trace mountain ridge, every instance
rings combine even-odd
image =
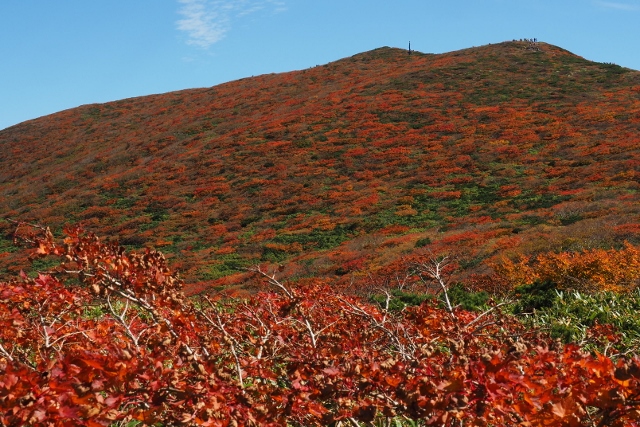
[[[241,79],[208,88],[193,89],[81,106],[0,130],[0,188],[2,217],[46,223],[59,231],[63,223],[76,222],[135,247],[153,246],[165,251],[190,280],[206,283],[240,280],[236,270],[256,262],[291,263],[292,274],[300,277],[331,272],[339,277],[379,269],[415,252],[428,240],[432,246],[464,248],[470,267],[483,265],[500,254],[540,251],[545,240],[551,249],[577,249],[581,244],[566,241],[591,239],[593,246],[614,246],[626,239],[637,242],[637,194],[640,73],[611,64],[594,63],[550,44],[512,41],[436,55],[383,47],[308,69]],[[8,250],[12,226],[4,224],[1,260],[10,271],[21,265]]]

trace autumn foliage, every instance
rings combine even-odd
[[[210,87],[78,107],[0,130],[0,217],[48,224],[57,233],[68,223],[79,223],[98,234],[113,237],[130,249],[159,248],[188,281],[189,292],[247,282],[241,270],[257,263],[284,263],[291,277],[323,276],[349,283],[354,275],[373,273],[414,252],[421,240],[468,251],[468,272],[482,274],[503,255],[618,247],[625,241],[640,245],[639,176],[640,72],[613,65],[593,62],[554,46],[539,42],[540,51],[529,50],[526,43],[506,42],[435,55],[383,47],[309,69],[253,77]],[[0,277],[12,277],[28,264],[10,245],[11,227],[0,221]]]
[[[0,285],[0,423],[9,426],[34,425],[107,425],[136,420],[145,424],[230,426],[241,425],[280,426],[364,425],[393,420],[420,420],[423,425],[486,425],[631,426],[640,422],[640,358],[628,356],[609,357],[588,353],[576,345],[564,345],[494,309],[482,313],[443,309],[429,302],[396,313],[334,290],[316,279],[293,288],[259,266],[252,269],[266,289],[245,300],[219,300],[213,295],[188,300],[181,292],[182,282],[170,271],[162,255],[150,249],[138,255],[71,228],[63,241],[58,241],[46,230],[20,233],[34,246],[32,256],[58,258],[59,264],[31,278],[24,274]]]
[[[633,347],[621,348],[639,336],[615,307],[583,308],[549,326],[522,319],[537,312],[533,302],[517,318],[506,313],[507,303],[483,297],[480,311],[466,311],[452,299],[472,289],[512,297],[515,286],[547,284],[551,298],[565,298],[561,290],[621,292],[637,290],[640,277],[640,138],[640,73],[610,64],[595,63],[543,42],[535,52],[516,41],[436,55],[382,48],[306,70],[239,80],[218,86],[80,107],[0,130],[0,388],[0,425],[101,426],[161,425],[331,427],[422,425],[453,426],[636,426],[640,424],[640,361]],[[420,291],[419,304],[393,306],[392,299],[408,289]],[[574,336],[567,323],[587,312],[589,323],[579,323],[580,340],[552,339]],[[12,240],[27,242],[30,250],[17,250]],[[30,222],[48,223],[52,229],[26,225]],[[637,313],[636,300],[624,306]],[[597,321],[616,317],[615,325]]]
[[[550,281],[556,284],[559,289],[585,291],[615,291],[620,292],[631,291],[640,287],[640,249],[626,242],[622,249],[593,249],[576,252],[549,252],[529,257],[520,255],[515,261],[505,258],[493,266],[500,279],[504,280],[513,287],[521,285],[531,284],[537,281]]]

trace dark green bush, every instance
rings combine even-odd
[[[479,292],[471,292],[466,289],[463,284],[457,283],[448,289],[448,295],[452,305],[455,306],[459,306],[465,310],[472,311],[482,311],[488,309],[489,294],[485,291]]]
[[[426,295],[428,294],[410,292],[402,290],[392,290],[390,292],[391,298],[389,302],[389,311],[399,311],[409,306],[418,306],[428,299],[433,299],[433,295]],[[383,294],[379,294],[371,296],[370,300],[383,308],[385,308],[387,296]]]
[[[548,281],[537,281],[530,285],[525,285],[518,287],[515,289],[517,300],[513,308],[513,313],[516,314],[531,313],[537,310],[553,306],[554,303],[557,297],[556,287],[555,283]]]
[[[423,247],[427,246],[432,243],[432,240],[428,237],[424,237],[426,238],[421,238],[416,241],[415,246],[417,248]]]

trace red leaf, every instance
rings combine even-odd
[[[335,367],[328,367],[324,369],[323,368],[323,372],[330,376],[335,376],[339,374],[340,372],[340,370]]]

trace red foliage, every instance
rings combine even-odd
[[[409,54],[399,49],[381,48],[316,68],[235,81],[217,86],[79,107],[0,130],[0,210],[3,216],[25,221],[41,221],[61,230],[68,223],[80,223],[100,235],[108,235],[129,247],[160,246],[184,277],[196,282],[209,273],[212,253],[237,254],[232,261],[244,266],[263,261],[266,245],[290,244],[296,235],[305,252],[292,245],[281,254],[311,275],[340,271],[339,258],[330,256],[345,240],[355,242],[366,234],[376,241],[386,230],[403,227],[416,238],[428,234],[434,244],[455,234],[495,232],[487,239],[459,239],[447,243],[487,258],[504,252],[500,241],[514,245],[509,252],[538,253],[532,238],[555,242],[554,250],[580,247],[576,234],[591,247],[614,247],[626,240],[638,245],[640,161],[638,74],[632,70],[591,62],[545,43],[535,53],[519,42],[506,42],[438,55]],[[0,274],[8,275],[28,266],[19,253],[8,249],[13,226],[0,221]],[[392,262],[411,248],[379,256],[377,245],[369,244],[358,248],[372,272]],[[577,222],[570,225],[553,219],[559,204],[572,203]],[[611,225],[588,230],[587,220],[599,218]],[[307,259],[335,259],[336,264],[313,263],[313,272]],[[514,231],[522,241],[497,239]],[[487,266],[481,261],[468,267],[480,272]]]
[[[136,255],[75,230],[62,242],[56,242],[49,232],[27,236],[35,245],[33,256],[59,257],[60,265],[30,280],[26,275],[0,284],[0,422],[4,425],[102,426],[136,419],[144,424],[224,426],[235,425],[285,426],[292,425],[320,426],[350,419],[365,423],[397,417],[421,420],[428,425],[456,426],[465,425],[541,425],[580,426],[588,416],[594,425],[627,426],[639,423],[640,358],[620,357],[616,362],[602,355],[586,353],[575,345],[562,346],[538,332],[524,330],[521,324],[496,310],[481,315],[460,310],[446,311],[427,303],[395,314],[336,291],[316,280],[292,289],[278,280],[274,274],[254,269],[272,287],[245,300],[185,299],[180,282],[168,268],[161,254],[151,251]],[[603,336],[612,335],[605,327],[600,329]]]

